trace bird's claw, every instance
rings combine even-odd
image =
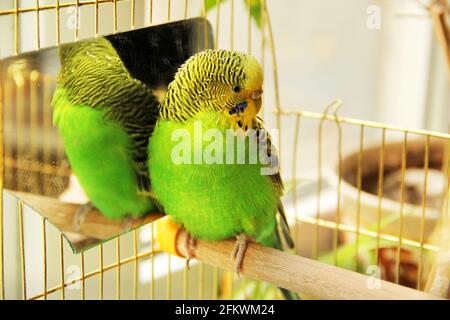
[[[136,221],[140,219],[139,218],[128,216],[126,216],[126,217],[122,219],[121,226],[123,231],[126,232],[133,228],[133,225],[134,227]]]
[[[89,212],[95,209],[95,208],[92,203],[88,202],[88,203],[81,205],[75,212],[73,219],[73,229],[76,231],[80,231],[82,225],[86,217]]]
[[[187,231],[186,236],[184,246],[185,251],[187,255],[186,260],[186,268],[188,269],[190,268],[189,263],[191,259],[195,258],[196,239],[189,233]]]
[[[235,244],[231,253],[231,259],[234,260],[234,270],[237,274],[239,277],[242,266],[243,260],[247,247],[249,241],[251,241],[251,238],[245,234],[241,233],[236,236],[236,240]]]

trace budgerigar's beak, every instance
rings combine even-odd
[[[239,127],[246,131],[251,127],[252,129],[253,121],[256,120],[257,115],[261,108],[262,104],[262,95],[263,91],[260,87],[260,89],[250,91],[247,96],[247,99],[243,102],[236,106],[235,110],[233,110],[235,120],[238,126]]]
[[[258,89],[250,92],[249,97],[247,100],[247,108],[245,108],[243,115],[243,124],[242,128],[246,131],[248,128],[252,128],[253,122],[256,118],[261,108],[262,104],[262,95],[263,91],[262,89]]]

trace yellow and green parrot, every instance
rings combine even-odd
[[[156,207],[148,195],[150,186],[147,165],[147,152],[148,140],[158,116],[157,109],[158,102],[149,87],[142,82],[132,77],[110,41],[105,38],[100,38],[95,40],[85,41],[60,49],[61,68],[52,102],[53,108],[53,122],[59,129],[72,170],[91,202],[79,210],[77,219],[82,219],[82,214],[94,207],[107,217],[113,219],[128,217],[135,217],[154,211]]]
[[[278,170],[268,170],[269,174],[262,174],[271,165],[258,159],[253,162],[249,161],[252,144],[269,137],[257,115],[261,107],[263,79],[262,69],[254,57],[239,52],[224,50],[205,50],[189,58],[176,74],[159,109],[160,115],[150,139],[148,164],[153,192],[166,213],[177,223],[183,226],[193,239],[216,241],[234,237],[237,239],[232,255],[235,260],[235,271],[239,272],[248,241],[252,241],[282,250],[280,230],[286,244],[292,248],[293,243],[280,198],[283,193],[283,186]],[[240,163],[238,147],[243,141],[248,159]],[[297,294],[281,289],[286,298],[297,298]],[[232,136],[237,139],[233,145],[226,138],[230,131],[234,130]],[[188,240],[187,248],[192,254],[192,242]],[[270,150],[270,139],[266,139]]]

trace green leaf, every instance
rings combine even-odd
[[[216,0],[205,0],[205,6],[206,12],[210,11],[212,9],[217,6],[218,1]],[[226,0],[219,0],[220,3],[224,2]]]
[[[262,16],[263,10],[262,12],[263,7],[262,2],[264,0],[244,0],[247,8],[249,8],[250,12],[251,15],[259,29],[263,28],[262,27]]]
[[[250,11],[251,16],[260,30],[262,27],[262,16],[263,2],[261,2],[265,0],[243,0],[245,4],[246,8],[250,10]],[[226,0],[205,0],[205,8],[206,12],[207,12],[216,7],[216,6],[218,2],[222,3]]]

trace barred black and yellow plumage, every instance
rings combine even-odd
[[[245,100],[241,94],[230,95],[230,87],[237,86],[243,86],[247,76],[244,70],[244,61],[248,60],[251,66],[246,68],[251,68],[256,61],[239,52],[223,50],[206,50],[190,58],[179,70],[175,77],[175,81],[171,82],[169,86],[167,95],[161,107],[161,118],[171,120],[183,122],[192,117],[200,111],[208,110],[209,111],[230,110],[239,103]]]
[[[104,37],[91,41],[87,41],[61,48],[60,55],[62,66],[58,79],[58,90],[64,90],[64,98],[74,105],[83,105],[99,110],[106,119],[120,123],[131,139],[131,143],[128,147],[133,160],[134,166],[138,180],[139,189],[143,191],[149,191],[149,183],[147,165],[147,150],[148,140],[152,131],[158,115],[157,109],[158,103],[150,88],[140,81],[131,77],[111,44]],[[59,100],[55,99],[55,105]]]

